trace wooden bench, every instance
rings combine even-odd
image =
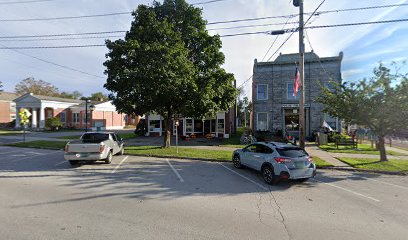
[[[337,150],[339,148],[339,144],[341,146],[352,146],[355,150],[357,147],[357,141],[356,141],[353,139],[336,139],[335,143],[336,145]]]

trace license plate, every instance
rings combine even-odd
[[[76,154],[76,157],[79,157],[77,158],[82,157],[87,157],[90,155],[88,154]]]

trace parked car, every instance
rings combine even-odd
[[[104,160],[106,164],[110,164],[114,155],[117,154],[123,155],[124,151],[124,146],[123,139],[119,138],[115,133],[105,132],[90,132],[82,135],[79,140],[71,141],[66,144],[64,158],[69,161],[71,165],[77,164],[80,161],[91,161]]]
[[[302,149],[291,144],[274,142],[258,142],[251,144],[242,149],[234,150],[232,158],[234,167],[241,168],[244,166],[254,169],[261,172],[264,180],[266,183],[271,184],[275,183],[280,180],[293,179],[300,181],[304,181],[316,175],[316,166],[312,161],[312,159],[305,150]]]

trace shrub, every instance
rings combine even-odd
[[[47,128],[52,130],[55,131],[59,130],[62,126],[62,123],[61,123],[59,118],[55,117],[50,118],[46,119],[45,125],[46,127]]]

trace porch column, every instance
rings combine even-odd
[[[20,108],[16,108],[16,115],[15,128],[19,128],[20,126],[20,118],[19,111],[20,113]]]
[[[31,127],[33,128],[37,128],[37,110],[36,108],[32,108],[32,117],[31,115],[32,119],[32,122]]]
[[[39,128],[43,128],[41,129],[45,128],[45,108],[41,107],[40,110],[40,117]]]

